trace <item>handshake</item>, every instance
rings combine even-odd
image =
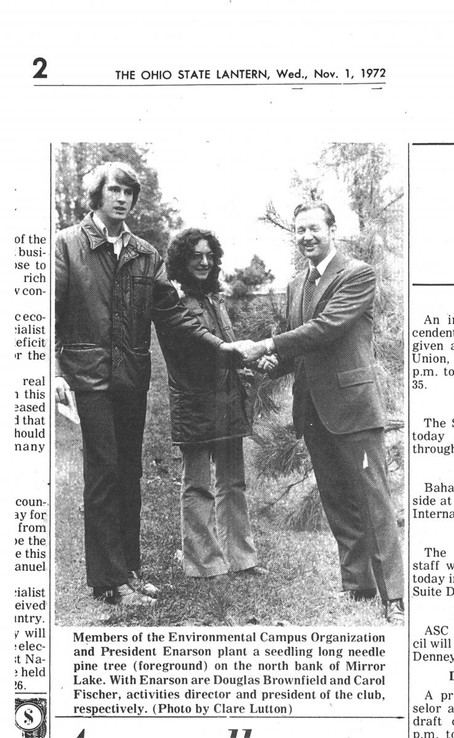
[[[273,370],[278,366],[279,360],[275,352],[275,346],[272,338],[267,339],[255,342],[251,340],[241,340],[230,343],[221,343],[220,350],[224,353],[233,353],[240,356],[243,362],[247,365],[255,363],[258,370],[268,372]]]

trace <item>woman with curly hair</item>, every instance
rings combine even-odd
[[[181,515],[183,566],[187,576],[210,577],[237,571],[263,573],[257,565],[257,556],[252,537],[246,498],[242,438],[252,431],[245,409],[245,392],[233,359],[214,355],[198,345],[177,343],[172,335],[161,331],[158,335],[167,365],[169,384],[172,438],[174,443],[180,446],[183,460],[181,496]],[[220,293],[219,273],[223,251],[218,240],[209,230],[187,229],[178,235],[169,247],[166,265],[169,278],[181,285],[181,300],[190,313],[214,334],[229,343],[235,340],[224,300]],[[214,491],[211,487],[211,460],[215,467]]]

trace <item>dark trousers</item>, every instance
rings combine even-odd
[[[88,586],[109,588],[128,582],[128,571],[140,570],[140,517],[141,503],[140,480],[142,473],[141,457],[146,407],[146,393],[100,391],[76,392],[76,400],[81,424],[84,458],[84,483],[85,545],[87,580]]]
[[[322,424],[313,404],[310,399],[304,430],[304,439],[310,454],[323,506],[330,526],[338,545],[343,590],[378,589],[383,601],[401,598],[404,594],[404,581],[403,564],[395,515],[388,489],[384,432],[382,428],[370,429],[349,434],[332,434]]]

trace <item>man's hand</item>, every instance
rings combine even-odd
[[[223,353],[228,353],[235,354],[241,359],[245,360],[245,356],[248,350],[255,346],[254,342],[250,340],[241,340],[233,342],[224,342],[219,345],[219,350]]]
[[[258,342],[248,341],[244,341],[238,342],[241,344],[239,348],[246,364],[249,364],[259,359],[269,352],[269,341],[272,339],[266,339]]]
[[[251,363],[257,359],[261,357],[266,350],[265,346],[262,351],[261,344],[264,342],[255,342],[250,340],[237,341],[238,349],[242,356],[243,360],[246,364]]]
[[[56,402],[61,404],[68,405],[69,404],[67,392],[68,393],[70,392],[70,388],[66,380],[60,376],[55,378],[55,398]]]
[[[273,339],[267,339],[255,342],[248,339],[233,342],[231,343],[224,343],[220,345],[219,350],[224,351],[236,352],[242,357],[243,361],[247,364],[254,362],[268,352],[269,342]]]
[[[238,347],[239,342],[223,342],[219,344],[218,349],[221,353],[228,354],[234,354],[238,356],[238,357],[242,356],[241,352]]]

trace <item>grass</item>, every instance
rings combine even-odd
[[[270,570],[264,577],[229,575],[208,580],[189,578],[184,575],[175,555],[180,546],[179,515],[180,463],[178,450],[171,447],[169,425],[165,366],[155,339],[153,345],[153,371],[144,443],[144,473],[142,483],[142,545],[143,570],[161,589],[157,607],[150,611],[146,606],[128,610],[94,602],[85,582],[82,497],[82,446],[79,428],[58,414],[56,422],[56,459],[55,522],[56,581],[55,614],[57,624],[72,626],[108,625],[155,626],[295,625],[300,626],[380,626],[385,624],[379,599],[369,602],[355,603],[344,597],[338,597],[340,583],[336,543],[329,531],[311,532],[290,529],[286,522],[301,495],[301,488],[297,485],[276,505],[270,505],[292,480],[265,482],[256,478],[253,467],[254,443],[248,438],[245,444],[246,460],[249,477],[248,491],[252,526],[261,564]],[[402,487],[402,480],[398,479],[394,486]]]

